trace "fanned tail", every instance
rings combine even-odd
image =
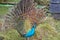
[[[11,9],[9,13],[8,13],[4,16],[4,20],[5,20],[3,25],[2,30],[6,30],[10,28],[11,27],[12,28],[13,26],[16,30],[17,28],[17,30],[19,33],[23,33],[24,32],[23,28],[24,30],[24,21],[27,17],[28,14],[26,13],[28,12],[32,9],[33,3],[35,1],[31,0],[22,0],[14,6],[15,7]]]
[[[31,24],[35,23],[39,23],[41,18],[41,17],[45,17],[44,13],[45,15],[45,13],[43,9],[41,10],[40,8],[40,10],[35,8],[34,0],[21,0],[20,2],[15,5],[13,9],[11,9],[11,11],[4,16],[4,20],[5,20],[3,25],[2,30],[6,30],[10,28],[11,26],[11,28],[15,28],[19,33],[20,34],[25,34],[26,33],[24,27],[24,23],[27,18],[31,21]]]

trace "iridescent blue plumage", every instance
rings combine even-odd
[[[22,36],[26,37],[30,37],[34,35],[35,34],[36,24],[34,24],[31,29],[30,31],[29,29],[29,32],[28,32]]]

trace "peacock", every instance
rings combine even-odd
[[[4,16],[4,20],[6,21],[4,21],[2,30],[7,30],[11,27],[12,27],[17,30],[17,32],[23,37],[27,37],[25,38],[31,37],[35,34],[35,30],[37,26],[37,25],[41,23],[41,19],[46,17],[45,14],[46,13],[44,9],[43,11],[43,7],[42,9],[40,8],[41,9],[36,8],[36,4],[35,4],[34,0],[21,0],[20,2],[16,4],[13,8],[12,7],[10,11],[9,9],[9,12]],[[25,31],[25,28],[24,23],[26,19],[27,21],[27,18],[30,22],[31,26],[30,30],[27,31],[29,32]],[[26,28],[28,27],[27,25]],[[29,23],[29,22],[28,21],[28,23]]]

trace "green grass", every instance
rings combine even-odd
[[[0,6],[0,15],[3,15],[7,13],[10,7],[4,6]],[[21,0],[7,0],[7,2],[19,2]]]
[[[0,15],[2,15],[6,14],[9,10],[10,7],[0,6]]]
[[[7,0],[7,2],[19,2],[21,0]],[[0,2],[3,2],[3,0],[0,0]]]
[[[20,37],[20,36],[16,30],[12,29],[9,30],[5,32],[0,32],[0,36],[4,37],[4,40],[24,40],[24,38]]]
[[[19,2],[21,0],[8,0],[8,2]]]

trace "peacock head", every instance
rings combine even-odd
[[[32,28],[36,28],[37,24],[35,22],[32,27]]]

